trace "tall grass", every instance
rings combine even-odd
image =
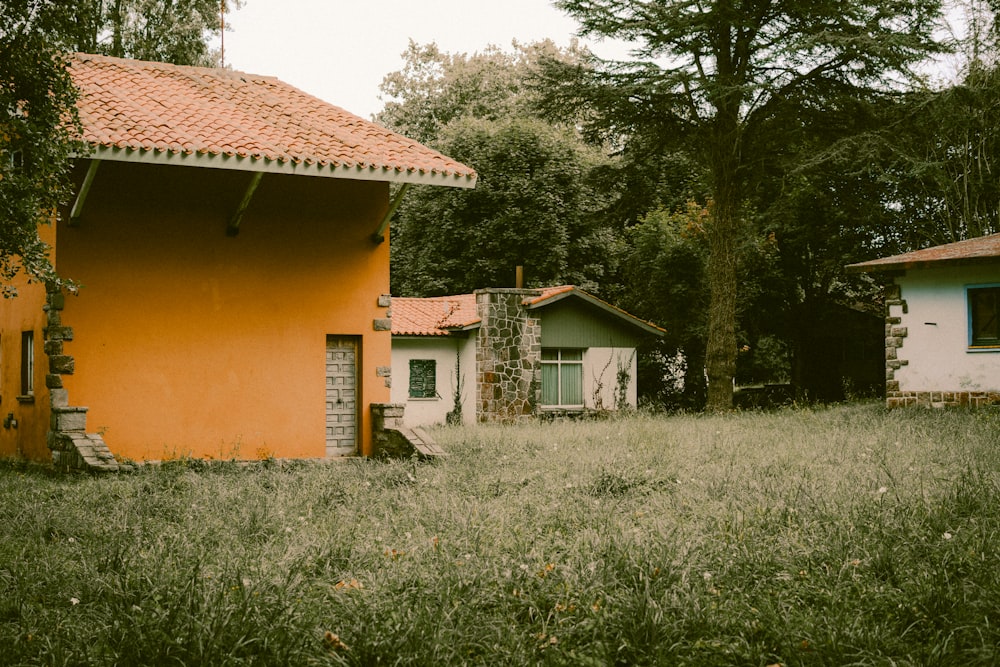
[[[0,467],[0,661],[6,664],[166,664],[811,665],[990,665],[1000,663],[1000,416],[995,413],[888,411],[870,405],[719,416],[634,417],[611,421],[437,429],[434,435],[451,456],[435,463],[358,461],[328,465],[266,463],[253,467],[183,461],[110,477],[64,477],[11,461]]]

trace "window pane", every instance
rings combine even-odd
[[[541,401],[542,405],[558,405],[559,379],[559,366],[555,364],[542,364],[541,368],[542,374],[542,384]]]
[[[968,293],[969,297],[970,315],[972,332],[971,339],[971,344],[975,346],[983,346],[1000,345],[1000,324],[998,324],[998,310],[1000,310],[1000,287],[970,289]]]
[[[33,331],[23,331],[21,339],[21,395],[33,395],[34,356]]]
[[[582,364],[563,364],[561,369],[562,391],[562,405],[583,405],[583,369]]]
[[[543,348],[541,352],[541,356],[542,360],[558,360],[558,350],[550,348]]]
[[[581,361],[583,358],[583,350],[579,349],[570,349],[566,350],[561,350],[561,357],[563,361]]]

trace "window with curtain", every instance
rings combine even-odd
[[[583,349],[565,349],[547,348],[542,350],[541,368],[542,372],[542,397],[541,402],[544,407],[583,407]]]

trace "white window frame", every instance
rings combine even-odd
[[[557,403],[542,403],[542,409],[581,409],[585,407],[585,393],[583,384],[584,376],[584,366],[586,349],[581,348],[543,348],[541,366],[555,366],[557,370],[557,378],[556,387]],[[563,372],[569,367],[575,367],[579,369],[580,385],[580,403],[565,403],[563,397]],[[580,355],[578,359],[564,359],[563,355],[567,352]],[[556,359],[545,359],[545,354],[555,352]],[[545,394],[543,386],[543,399]]]

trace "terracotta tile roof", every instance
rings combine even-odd
[[[312,165],[318,170],[348,169],[378,180],[406,180],[406,175],[435,177],[471,187],[476,177],[474,170],[418,143],[361,118],[274,78],[223,69],[183,66],[82,54],[73,55],[70,67],[74,81],[81,93],[78,104],[83,128],[83,139],[97,148],[122,149],[158,154],[248,158],[247,169],[265,162],[273,166]]]
[[[1000,233],[947,244],[940,245],[920,250],[850,265],[846,268],[853,272],[868,272],[884,270],[895,270],[920,267],[941,263],[972,263],[1000,259]]]
[[[449,336],[451,333],[450,329],[459,329],[477,324],[479,320],[476,309],[476,301],[474,293],[451,296],[421,298],[409,297],[393,297],[391,302],[392,318],[392,335]]]
[[[410,297],[392,297],[392,335],[431,336],[448,336],[456,329],[470,328],[481,323],[477,314],[475,293],[451,296],[422,298]],[[538,289],[539,294],[525,297],[522,303],[530,309],[541,308],[569,296],[574,296],[651,333],[662,335],[665,330],[653,324],[637,318],[623,310],[595,297],[573,285],[563,285]]]

